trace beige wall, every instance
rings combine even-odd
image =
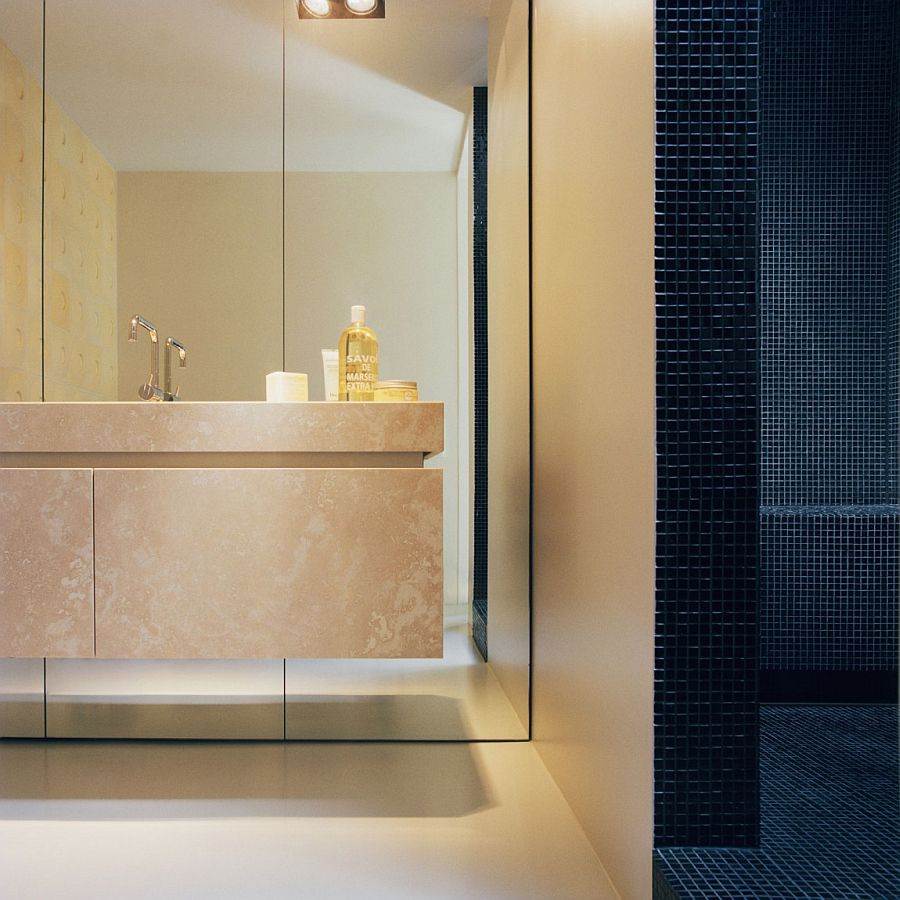
[[[41,400],[41,138],[42,99],[40,86],[8,48],[0,41],[0,401]]]
[[[489,661],[526,729],[528,725],[529,685],[529,500],[530,485],[529,402],[528,65],[528,0],[493,0],[489,21],[488,282],[489,385],[488,448],[488,651]]]
[[[535,0],[533,125],[534,303],[534,734],[538,750],[580,820],[624,900],[647,900],[651,895],[654,572],[653,2],[646,0]]]
[[[125,172],[119,173],[119,328],[124,340],[131,315],[141,313],[160,329],[160,342],[173,335],[188,346],[188,368],[174,370],[174,383],[181,386],[181,397],[190,400],[265,400],[265,374],[282,369],[282,181],[280,173],[243,173]],[[122,345],[119,357],[118,399],[134,401],[149,372],[148,336],[142,333],[139,345]]]

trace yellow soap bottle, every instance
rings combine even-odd
[[[373,401],[375,396],[375,387],[378,380],[378,340],[373,331],[366,326],[366,307],[355,304],[351,310],[351,325],[341,333],[338,348],[339,377],[338,394],[339,400],[362,401]]]

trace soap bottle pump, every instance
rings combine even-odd
[[[378,340],[373,331],[366,326],[366,307],[359,305],[353,305],[351,311],[351,325],[341,333],[338,348],[339,378],[339,400],[362,401],[373,401],[376,384],[378,380]]]

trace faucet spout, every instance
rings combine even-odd
[[[130,327],[129,342],[136,342],[138,337],[138,329],[141,328],[147,331],[151,340],[150,375],[149,380],[144,387],[159,388],[159,336],[158,331],[152,323],[138,314],[132,316]],[[142,387],[141,393],[142,397],[144,392]]]
[[[180,341],[172,337],[167,337],[165,343],[165,371],[164,392],[166,399],[173,400],[177,398],[178,394],[178,388],[172,393],[172,379],[171,352],[174,347],[177,350],[180,368],[186,368],[187,348]]]

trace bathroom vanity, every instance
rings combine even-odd
[[[443,450],[443,403],[314,403],[210,402],[157,404],[136,403],[4,403],[0,412],[0,658],[217,659],[441,657],[442,653],[442,471],[422,466],[425,459]]]

